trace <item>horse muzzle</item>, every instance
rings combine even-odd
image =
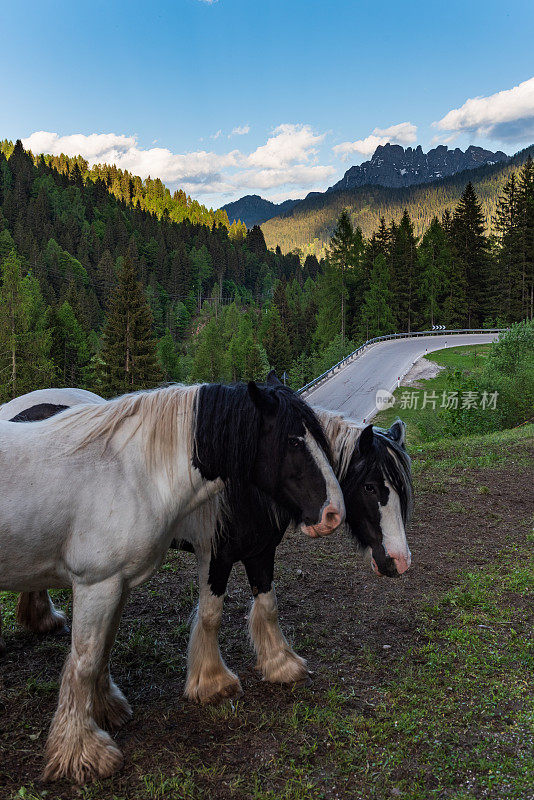
[[[372,568],[376,575],[381,576],[396,577],[402,574],[408,570],[411,564],[411,554],[409,550],[406,555],[392,556],[388,555],[385,562],[385,566],[380,569],[374,557],[372,557],[371,562]]]
[[[316,538],[329,535],[335,531],[344,520],[344,510],[341,510],[330,502],[322,511],[321,519],[319,523],[315,525],[307,525],[302,523],[301,527],[302,531],[312,538]]]

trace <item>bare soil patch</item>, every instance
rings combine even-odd
[[[419,388],[423,386],[422,381],[434,378],[446,367],[423,357],[416,361],[401,381],[401,386],[410,386],[415,388]]]

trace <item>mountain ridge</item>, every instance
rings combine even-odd
[[[378,186],[397,188],[429,183],[452,176],[466,170],[475,169],[481,166],[492,166],[509,160],[510,156],[502,151],[494,152],[471,144],[464,152],[460,148],[450,149],[445,145],[440,145],[424,154],[421,146],[404,148],[400,145],[388,143],[377,147],[371,159],[348,169],[342,178],[324,192],[311,192],[302,200],[287,200],[277,204],[267,200],[256,194],[243,196],[237,200],[222,206],[220,210],[226,212],[230,222],[240,220],[249,228],[256,224],[262,224],[273,218],[289,213],[300,204],[325,194],[342,190],[351,190],[365,186]]]
[[[371,159],[359,165],[350,167],[345,173],[342,179],[327,190],[352,189],[367,185],[377,185],[395,188],[421,184],[448,177],[463,171],[509,160],[509,156],[502,151],[494,152],[471,144],[464,152],[459,148],[451,150],[445,145],[440,145],[424,154],[421,146],[404,148],[400,145],[388,143],[377,147]]]
[[[241,221],[249,228],[256,224],[260,224],[275,216],[278,216],[291,210],[301,200],[286,200],[279,204],[276,204],[263,198],[256,194],[251,195],[246,195],[236,201],[224,205],[219,209],[226,212],[230,223]]]
[[[299,248],[306,254],[324,255],[325,247],[341,211],[348,208],[354,225],[360,225],[365,236],[370,236],[378,227],[380,217],[384,216],[389,224],[392,220],[399,221],[405,207],[412,218],[416,235],[421,235],[428,226],[433,216],[441,216],[446,209],[453,210],[466,184],[472,182],[482,204],[487,230],[490,230],[497,201],[506,181],[513,170],[524,163],[529,156],[534,157],[534,144],[495,164],[487,164],[428,182],[402,187],[386,187],[378,185],[366,185],[352,189],[339,189],[318,193],[311,193],[282,216],[273,217],[261,225],[268,247],[280,246],[284,253]]]

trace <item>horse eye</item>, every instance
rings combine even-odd
[[[367,483],[364,487],[366,492],[368,492],[373,494],[377,493],[373,484]]]
[[[301,441],[299,437],[295,436],[292,436],[288,437],[288,443],[290,447],[295,448],[299,448],[301,445]]]

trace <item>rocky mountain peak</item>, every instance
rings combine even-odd
[[[462,171],[507,160],[509,157],[502,151],[493,152],[474,145],[469,146],[464,153],[459,147],[451,150],[445,145],[439,145],[425,154],[421,146],[404,148],[400,145],[388,143],[377,147],[371,159],[357,166],[353,166],[347,171],[342,179],[327,191],[352,189],[366,185],[378,185],[390,187],[401,187],[424,183],[450,176]]]

